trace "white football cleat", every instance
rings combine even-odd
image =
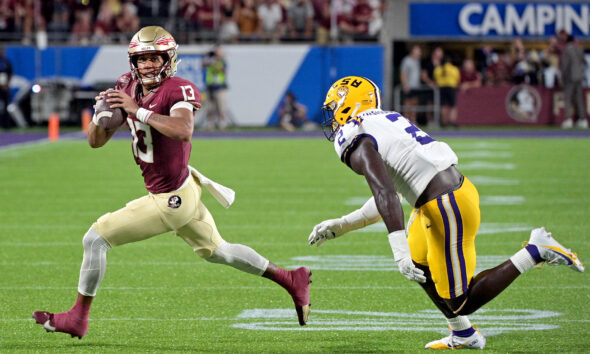
[[[549,265],[566,265],[572,269],[581,272],[585,269],[583,264],[577,256],[577,254],[568,249],[563,246],[552,237],[551,233],[547,232],[544,227],[543,227],[532,230],[530,239],[528,243],[536,246],[542,259]]]
[[[427,344],[426,344],[425,348],[430,349],[435,349],[439,350],[448,349],[484,349],[486,342],[486,338],[482,335],[476,330],[471,336],[467,337],[462,337],[456,336],[452,334],[439,340],[433,341]]]
[[[561,128],[564,129],[569,129],[573,128],[574,124],[573,120],[570,118],[569,118],[565,120],[561,123]]]

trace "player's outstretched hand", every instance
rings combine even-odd
[[[415,266],[410,257],[402,258],[403,259],[396,260],[400,273],[406,277],[407,279],[421,283],[426,283],[426,278],[423,271]]]
[[[340,236],[344,233],[342,225],[344,221],[340,218],[338,219],[332,219],[326,220],[315,226],[312,231],[308,239],[309,245],[314,245],[315,243],[318,247],[322,244],[327,240],[333,239]]]
[[[407,239],[405,230],[398,230],[390,233],[388,237],[394,256],[395,262],[397,263],[400,273],[410,280],[422,283],[426,283],[426,278],[423,271],[415,266],[411,258],[411,253]]]

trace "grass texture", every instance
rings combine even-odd
[[[424,343],[449,335],[445,320],[417,284],[411,283],[396,271],[383,224],[327,242],[319,248],[307,246],[307,238],[314,225],[325,219],[338,217],[357,208],[370,196],[367,184],[340,162],[329,142],[318,138],[268,139],[193,139],[191,164],[210,178],[236,190],[236,203],[226,211],[205,191],[203,199],[216,220],[220,233],[229,242],[247,244],[279,266],[292,268],[303,264],[312,269],[310,324],[299,328],[289,294],[271,281],[202,260],[181,240],[170,233],[137,243],[109,250],[107,272],[92,308],[89,333],[80,341],[58,333],[47,333],[29,317],[34,310],[66,311],[74,302],[82,253],[81,237],[97,218],[146,193],[138,166],[133,163],[129,140],[113,140],[101,149],[91,150],[83,140],[63,140],[5,149],[0,154],[0,352],[104,353],[227,352],[303,353],[423,352]],[[477,185],[482,201],[482,228],[477,240],[478,271],[497,265],[519,249],[533,227],[544,226],[563,244],[577,251],[582,260],[590,260],[590,143],[589,139],[444,138],[459,155],[459,169]],[[488,338],[487,352],[590,352],[590,284],[588,272],[580,274],[565,267],[546,267],[523,274],[504,292],[470,318]],[[406,219],[411,209],[405,204]]]

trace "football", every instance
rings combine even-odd
[[[97,117],[99,126],[106,130],[111,130],[119,128],[125,120],[126,116],[125,112],[120,108],[110,108],[109,102],[108,104],[105,99],[103,99],[96,102],[95,109],[95,113]]]

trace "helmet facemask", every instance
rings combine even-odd
[[[329,104],[323,106],[322,111],[323,119],[321,124],[323,132],[325,136],[329,141],[333,142],[335,138],[335,135],[338,130],[340,126],[334,117],[334,112],[335,102],[332,101],[333,105]]]
[[[171,74],[171,64],[170,57],[167,53],[155,52],[145,52],[143,53],[137,54],[130,57],[130,64],[133,78],[139,81],[143,86],[148,87],[152,87],[157,86],[170,77],[174,74]],[[163,58],[163,63],[158,72],[152,77],[147,78],[142,76],[138,67],[137,63],[140,56],[147,54],[156,54]]]

